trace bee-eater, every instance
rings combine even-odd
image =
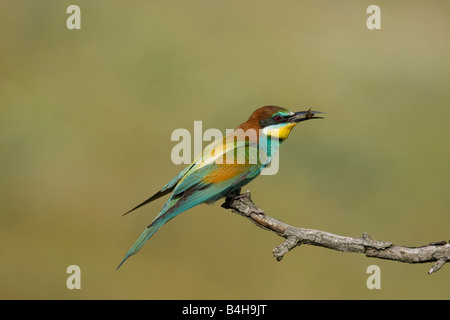
[[[287,139],[291,131],[298,123],[306,120],[322,118],[314,115],[321,112],[308,110],[308,111],[293,112],[277,106],[264,106],[253,112],[247,121],[236,128],[232,133],[214,141],[203,150],[202,154],[197,157],[194,162],[183,170],[159,191],[148,199],[123,215],[127,214],[163,196],[170,194],[170,197],[159,213],[137,240],[127,253],[117,269],[132,255],[136,254],[149,238],[166,223],[179,214],[201,203],[212,203],[219,199],[235,192],[258,176],[263,168],[269,164],[282,142]]]

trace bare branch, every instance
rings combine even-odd
[[[294,227],[266,215],[263,210],[257,207],[252,201],[250,191],[245,192],[247,193],[229,195],[222,206],[227,209],[231,209],[235,212],[247,218],[260,227],[266,230],[271,231],[286,239],[285,242],[273,249],[273,255],[280,262],[285,254],[294,248],[302,244],[306,244],[323,247],[334,250],[345,252],[363,253],[368,257],[390,260],[407,263],[434,263],[433,267],[429,270],[429,274],[433,273],[439,270],[445,263],[450,261],[450,244],[446,241],[433,242],[427,245],[420,247],[404,247],[395,245],[391,242],[385,241],[373,240],[367,233],[363,233],[362,237],[355,238],[337,235],[327,232],[311,229]]]

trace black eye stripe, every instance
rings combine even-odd
[[[284,118],[280,115],[275,115],[273,119],[277,122],[281,122],[283,119]]]
[[[285,116],[278,114],[275,115],[269,118],[263,119],[259,121],[261,129],[268,126],[282,123],[288,121],[288,120],[290,116],[288,115]]]

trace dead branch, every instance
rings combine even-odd
[[[250,191],[245,192],[247,193],[229,195],[222,206],[227,209],[231,209],[235,212],[249,219],[259,227],[273,232],[286,239],[284,243],[273,249],[273,254],[277,261],[281,261],[285,254],[294,248],[302,244],[318,246],[334,250],[345,252],[363,253],[368,257],[391,260],[406,263],[435,263],[428,273],[430,274],[439,270],[445,263],[450,261],[450,244],[446,241],[433,242],[427,245],[419,247],[404,247],[395,245],[391,242],[371,239],[367,233],[363,233],[362,237],[355,238],[337,235],[327,232],[311,229],[294,227],[266,215],[263,210],[257,207],[252,201]]]

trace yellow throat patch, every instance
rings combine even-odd
[[[298,123],[290,123],[282,126],[278,128],[264,128],[263,131],[266,135],[274,138],[278,138],[279,140],[283,140],[287,139],[291,131],[297,124]]]

